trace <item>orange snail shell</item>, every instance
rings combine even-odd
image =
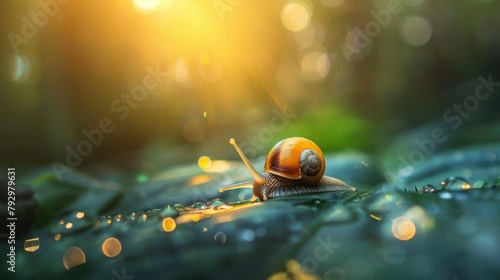
[[[301,181],[308,185],[320,181],[324,174],[325,170],[325,161],[323,153],[319,147],[309,139],[298,137],[291,137],[283,140],[277,143],[270,151],[266,159],[265,168],[265,172],[270,173],[285,178],[296,180],[302,179]]]

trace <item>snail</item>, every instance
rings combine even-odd
[[[235,189],[244,188],[253,188],[253,199],[265,200],[288,195],[334,191],[355,191],[355,189],[338,179],[324,175],[325,169],[325,160],[322,152],[316,144],[308,139],[300,137],[287,138],[277,143],[270,151],[266,159],[264,173],[260,175],[246,157],[233,138],[231,138],[229,143],[233,145],[253,177],[253,180],[225,187],[219,189],[219,192]]]

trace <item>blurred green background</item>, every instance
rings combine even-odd
[[[139,159],[126,164],[141,164],[141,158],[152,156],[164,158],[166,164],[194,163],[202,154],[218,158],[238,158],[227,139],[235,137],[250,157],[265,155],[271,146],[283,138],[298,135],[312,138],[324,151],[359,150],[374,153],[390,144],[395,135],[435,121],[442,122],[444,112],[474,92],[478,76],[498,75],[500,62],[499,3],[494,0],[404,0],[346,1],[342,0],[260,1],[232,0],[209,1],[189,0],[87,0],[9,0],[0,2],[0,57],[1,67],[0,90],[0,151],[3,163],[27,167],[58,163],[80,168],[102,161],[121,162],[130,155]],[[488,121],[497,116],[498,97],[480,104],[480,112],[475,117]],[[85,134],[93,135],[94,144],[87,145],[90,141]]]

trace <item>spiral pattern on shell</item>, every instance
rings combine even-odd
[[[317,175],[321,170],[322,166],[320,165],[322,164],[321,160],[318,155],[314,150],[310,149],[306,149],[301,153],[300,158],[300,167],[302,174],[303,174],[309,177],[313,177]]]

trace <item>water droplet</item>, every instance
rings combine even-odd
[[[104,215],[95,221],[93,229],[97,231],[103,230],[105,228],[109,227],[113,222],[113,217],[108,215]]]
[[[469,190],[471,187],[467,180],[463,178],[459,177],[449,177],[442,181],[441,183],[442,189],[445,190]]]
[[[184,205],[180,204],[174,204],[174,206],[173,207],[177,210],[184,210],[186,207]]]
[[[117,222],[122,222],[126,220],[126,216],[125,216],[121,214],[118,214],[114,216],[114,221]]]
[[[436,189],[433,185],[429,184],[425,185],[422,189],[422,192],[425,193],[433,193],[437,190]]]
[[[195,203],[189,207],[196,210],[202,210],[207,208],[207,207],[204,203],[200,202],[197,202]]]
[[[488,181],[479,180],[478,182],[477,180],[475,184],[474,182],[473,188],[487,188],[488,186]]]
[[[223,200],[217,198],[207,203],[205,207],[210,208],[214,210],[220,210],[232,208],[234,207],[232,206]]]
[[[223,232],[219,232],[215,234],[214,239],[217,243],[225,243],[226,241],[226,236]]]
[[[148,220],[149,219],[157,218],[162,219],[158,216],[160,216],[162,209],[146,209],[140,216],[140,218],[144,221]]]
[[[169,217],[171,218],[175,218],[179,216],[179,212],[176,209],[169,206],[168,207],[163,209],[160,213],[159,217],[162,219]]]
[[[137,214],[134,212],[127,214],[127,220],[131,222],[135,222],[137,219]]]
[[[85,213],[83,212],[77,212],[76,214],[76,218],[80,219],[84,217],[85,215]]]
[[[33,238],[25,240],[24,245],[24,247],[25,251],[30,252],[34,252],[38,250],[40,246],[40,242],[39,238]]]
[[[70,234],[82,231],[87,229],[91,227],[92,223],[90,217],[81,211],[71,210],[70,211],[66,211],[57,216],[59,217],[50,227],[50,231],[55,234],[59,233]]]

